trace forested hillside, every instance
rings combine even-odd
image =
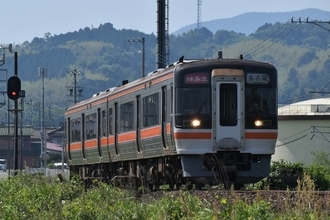
[[[24,122],[38,127],[40,116],[34,113],[39,111],[41,99],[41,79],[38,75],[38,67],[44,67],[48,69],[48,74],[45,80],[45,108],[50,110],[46,115],[48,126],[53,124],[57,126],[63,119],[63,109],[71,105],[73,99],[69,92],[73,85],[73,70],[78,70],[77,81],[77,86],[82,89],[82,95],[79,99],[84,99],[98,92],[120,84],[122,80],[127,79],[131,81],[141,77],[141,56],[142,44],[134,39],[145,38],[145,74],[156,69],[156,38],[154,34],[148,35],[135,30],[116,30],[111,23],[101,24],[98,28],[91,28],[87,27],[78,31],[54,36],[46,32],[44,38],[34,38],[32,42],[26,42],[20,45],[14,45],[14,51],[18,51],[18,74],[22,81],[22,87],[26,92],[26,100],[30,105],[25,105]],[[206,28],[196,29],[177,36],[170,35],[170,63],[177,61],[183,55],[188,59],[194,59],[215,58],[218,51],[222,50],[225,58],[238,58],[241,53],[245,59],[252,59],[272,63],[279,69],[279,103],[288,103],[311,98],[309,91],[330,91],[330,86],[323,88],[330,78],[330,31],[311,23],[278,23],[263,25],[254,33],[248,36],[230,31],[220,30],[214,34]],[[6,63],[3,67],[8,69],[9,75],[13,75],[13,54],[6,53]],[[6,117],[2,116],[1,121],[7,121]]]

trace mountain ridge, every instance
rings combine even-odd
[[[308,17],[310,21],[313,20],[329,20],[330,12],[318,9],[312,8],[300,10],[299,11],[279,12],[249,12],[245,13],[229,18],[216,19],[210,21],[202,22],[202,26],[214,33],[219,30],[233,31],[237,33],[242,33],[248,35],[253,33],[261,26],[267,23],[274,24],[278,22],[284,23],[289,21],[292,19],[290,18],[297,19],[300,17],[303,21]],[[197,22],[183,27],[175,31],[171,34],[179,35],[197,27]],[[242,25],[242,22],[246,22],[250,25]]]

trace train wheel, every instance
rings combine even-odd
[[[166,169],[165,174],[166,181],[169,185],[170,190],[174,190],[174,178],[173,180],[172,175],[168,169],[167,171]]]
[[[189,190],[189,191],[193,189],[193,183],[189,181],[185,184],[187,190]]]
[[[234,190],[239,190],[243,188],[244,186],[244,184],[238,183],[234,183]]]
[[[229,182],[225,182],[224,185],[225,190],[230,190],[231,188],[231,183]]]
[[[196,183],[195,186],[196,189],[199,190],[203,189],[204,186],[205,188],[205,185],[201,183]]]

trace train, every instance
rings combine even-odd
[[[77,175],[83,179],[101,178],[108,181],[116,179],[122,181],[127,177],[135,179],[138,185],[154,189],[166,184],[172,189],[178,189],[184,185],[193,185],[197,187],[224,184],[225,188],[239,189],[245,184],[258,182],[269,175],[271,163],[271,157],[274,153],[278,130],[277,97],[277,69],[272,64],[240,58],[185,59],[181,57],[177,62],[156,70],[132,82],[125,80],[119,85],[98,93],[87,99],[74,104],[65,110],[65,150],[69,167],[72,175]]]

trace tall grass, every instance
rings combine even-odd
[[[55,179],[49,179],[42,176],[22,175],[0,180],[0,219],[7,219],[11,220],[20,219],[46,219],[50,220],[65,219],[84,220],[113,219],[161,220],[202,219],[218,220],[226,219],[230,220],[235,219],[320,219],[330,219],[330,214],[325,210],[330,210],[329,202],[320,201],[313,192],[314,188],[313,181],[306,175],[298,181],[297,191],[295,197],[289,190],[286,195],[273,198],[262,195],[260,191],[252,198],[247,196],[244,200],[236,191],[229,191],[225,194],[217,193],[218,191],[205,191],[211,195],[204,199],[196,196],[188,191],[179,191],[171,193],[165,191],[161,193],[161,198],[153,198],[146,201],[141,198],[136,198],[134,193],[99,182],[94,183],[93,187],[85,191],[83,186],[77,179],[65,182],[60,182]]]

